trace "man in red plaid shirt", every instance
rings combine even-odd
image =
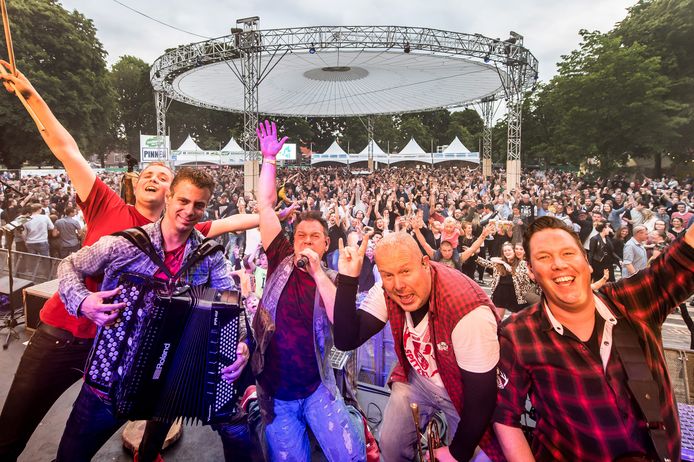
[[[680,429],[662,347],[661,327],[670,312],[694,291],[694,226],[649,268],[616,283],[608,284],[594,294],[590,289],[591,269],[577,235],[561,221],[552,217],[543,217],[536,220],[526,231],[524,244],[534,279],[541,287],[544,295],[540,303],[516,315],[504,324],[500,336],[501,356],[498,375],[499,397],[494,417],[496,434],[509,461],[611,461],[615,460],[680,461]],[[626,372],[617,349],[613,347],[613,328],[621,330],[630,325],[644,352],[646,365],[657,385],[660,421],[650,427],[661,431],[664,441],[660,456],[653,444],[641,409],[628,388]],[[537,425],[530,446],[519,426],[528,394],[537,414]]]

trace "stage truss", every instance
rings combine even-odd
[[[162,137],[165,131],[165,113],[169,99],[211,109],[244,113],[245,132],[241,141],[249,161],[256,158],[255,129],[259,114],[314,117],[369,116],[463,107],[479,104],[486,127],[483,148],[483,158],[491,153],[489,105],[505,99],[508,116],[508,187],[516,187],[520,170],[521,110],[524,93],[533,90],[538,78],[538,61],[523,44],[523,37],[515,33],[505,40],[471,34],[424,28],[393,26],[324,26],[260,30],[258,16],[239,20],[231,35],[175,48],[157,59],[151,69],[151,81],[157,96],[157,129]]]

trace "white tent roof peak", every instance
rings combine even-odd
[[[232,136],[228,143],[220,150],[223,152],[244,152],[244,149],[238,144],[233,136]]]
[[[457,136],[455,138],[448,146],[442,153],[467,153],[471,152],[459,139]]]
[[[427,154],[417,143],[412,137],[405,147],[401,150],[399,154],[410,155],[416,155]]]
[[[362,155],[368,155],[369,145],[373,145],[373,153],[374,155],[385,154],[385,153],[376,142],[372,139],[367,145],[359,154]]]
[[[196,143],[189,134],[188,136],[181,146],[176,150],[181,151],[202,151],[202,150]]]
[[[330,146],[323,154],[346,154],[346,152],[341,148],[337,142],[337,140],[335,140]]]

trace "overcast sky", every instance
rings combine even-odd
[[[393,25],[434,28],[467,33],[479,33],[486,36],[506,39],[512,29],[525,37],[525,45],[540,61],[540,80],[547,80],[554,76],[560,56],[576,48],[579,43],[578,29],[608,31],[626,15],[626,8],[634,4],[635,0],[521,0],[511,1],[489,0],[351,0],[344,2],[309,0],[229,0],[224,2],[215,0],[118,0],[123,3],[161,21],[202,36],[217,37],[229,34],[237,19],[249,16],[261,16],[260,29],[287,27],[347,25]],[[108,61],[112,65],[124,54],[137,56],[150,64],[168,48],[202,40],[197,37],[171,29],[132,11],[112,0],[62,0],[64,7],[69,10],[76,9],[95,22],[98,37],[109,54]]]

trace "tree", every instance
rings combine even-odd
[[[661,139],[661,149],[654,152],[656,156],[656,165],[661,152],[670,153],[677,162],[694,158],[694,46],[694,0],[642,0],[630,8],[627,17],[615,27],[611,34],[621,38],[622,42],[627,45],[638,43],[645,46],[644,52],[647,56],[659,58],[661,72],[671,80],[667,97],[682,105],[676,116],[682,120],[675,136]]]
[[[461,140],[470,150],[474,151],[479,148],[484,126],[484,122],[478,112],[471,108],[467,108],[463,110],[451,113],[450,123],[447,134],[448,141],[445,144],[449,143],[457,135]]]
[[[410,140],[412,137],[427,152],[433,138],[427,126],[425,126],[420,117],[419,114],[406,114],[402,116],[402,122],[400,126],[400,136],[399,138],[398,149],[402,149]]]
[[[123,56],[112,68],[110,74],[111,84],[114,90],[116,99],[116,111],[115,124],[119,139],[130,154],[137,157],[139,150],[139,133],[154,134],[156,129],[154,94],[149,77],[150,66],[140,59],[132,56]]]
[[[683,121],[675,116],[680,107],[677,103],[667,98],[670,80],[660,72],[660,60],[656,57],[649,57],[644,46],[637,43],[625,46],[618,37],[584,30],[580,32],[583,39],[580,48],[563,57],[559,65],[559,75],[555,76],[550,83],[551,95],[546,96],[553,106],[551,113],[556,119],[556,129],[557,149],[569,156],[582,159],[597,157],[601,170],[608,170],[625,163],[630,155],[641,156],[658,149],[663,139],[677,136],[677,130]]]
[[[177,148],[190,135],[203,150],[217,150],[224,146],[233,135],[241,143],[243,132],[243,115],[239,113],[233,113],[213,110],[190,105],[179,102],[173,100],[167,112],[167,126],[170,131],[172,148]]]
[[[96,31],[92,22],[77,11],[68,12],[55,0],[22,0],[8,3],[8,13],[11,23],[17,66],[29,78],[62,123],[75,137],[85,157],[94,152],[103,154],[104,150],[113,144],[114,136],[111,130],[114,105],[113,93],[109,83],[105,60],[106,53],[96,36]],[[26,161],[39,164],[58,163],[45,146],[33,122],[15,96],[3,91],[0,97],[0,161],[10,168],[18,168]]]

